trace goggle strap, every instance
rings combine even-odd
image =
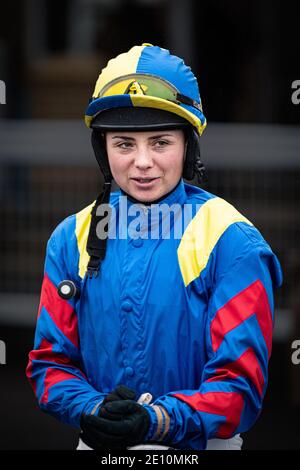
[[[201,106],[199,103],[192,99],[182,94],[179,93],[178,92],[176,97],[178,101],[182,103],[193,107],[197,109],[201,112],[202,112]]]

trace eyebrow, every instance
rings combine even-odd
[[[167,136],[172,137],[172,135],[170,134],[166,134],[166,133],[164,134],[159,134],[149,137],[150,140],[152,140],[163,137]],[[126,136],[113,136],[112,139],[118,139],[131,140],[135,140],[135,138]]]

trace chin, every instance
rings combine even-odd
[[[148,195],[137,193],[138,194],[133,194],[133,197],[141,202],[151,202],[156,200],[160,198],[161,196],[158,194],[157,196],[156,194],[152,195]]]
[[[150,191],[145,191],[141,190],[139,191],[135,189],[127,193],[129,194],[134,198],[141,202],[151,202],[156,200],[162,197],[164,193],[164,192],[160,190]]]

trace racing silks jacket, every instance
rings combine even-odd
[[[181,180],[175,189],[156,205],[159,209],[175,207],[168,230],[162,227],[165,219],[163,211],[150,221],[155,205],[140,205],[139,238],[130,234],[129,226],[134,222],[134,217],[120,217],[122,191],[111,192],[110,203],[115,228],[107,241],[107,250],[98,276],[91,278],[85,273],[89,259],[86,247],[93,204],[64,220],[54,231],[47,244],[46,261],[36,328],[34,349],[30,352],[27,374],[42,410],[75,427],[79,427],[82,412],[90,413],[104,397],[120,383],[134,389],[138,395],[148,391],[154,396],[154,404],[163,406],[170,416],[170,426],[164,441],[180,449],[205,449],[208,439],[217,438],[225,439],[250,428],[260,414],[268,380],[268,361],[271,355],[274,305],[272,288],[280,286],[282,279],[280,264],[271,249],[257,229],[227,201]],[[64,279],[72,279],[80,290],[80,298],[65,300],[57,294],[57,286]],[[187,207],[190,215],[183,225],[177,210]],[[135,205],[128,197],[125,202],[128,214]],[[153,227],[159,228],[155,236],[148,236]]]

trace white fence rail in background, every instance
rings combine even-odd
[[[209,123],[201,139],[204,159],[208,168],[233,166],[238,167],[300,167],[300,126],[259,124],[215,123]],[[66,164],[67,162],[93,164],[92,151],[90,141],[90,131],[81,120],[2,120],[0,127],[0,161],[25,161],[41,163],[40,161]]]

